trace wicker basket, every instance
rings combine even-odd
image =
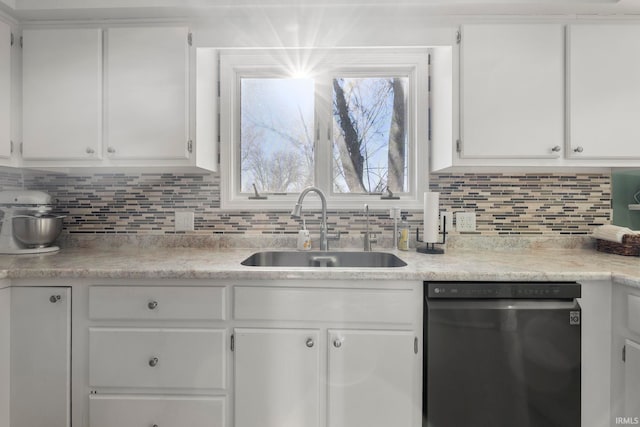
[[[623,236],[623,241],[620,243],[597,239],[596,248],[598,251],[620,255],[627,256],[640,256],[640,235],[632,235],[628,234]]]

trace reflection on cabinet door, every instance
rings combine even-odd
[[[10,415],[12,427],[70,427],[70,354],[71,328],[70,324],[71,290],[65,287],[13,287],[11,291],[11,407]]]
[[[625,416],[637,419],[640,419],[640,344],[627,339],[625,342],[625,362],[624,366],[625,390]]]
[[[315,330],[271,329],[236,329],[234,333],[235,341],[235,427],[319,427],[319,332]]]

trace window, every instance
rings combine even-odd
[[[290,209],[301,190],[310,185],[318,186],[326,195],[331,208],[361,208],[364,202],[373,207],[420,207],[422,194],[427,188],[428,94],[428,53],[426,49],[373,49],[305,49],[225,50],[220,53],[220,83],[222,207],[248,209]],[[389,202],[389,192],[399,198]]]

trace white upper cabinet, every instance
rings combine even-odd
[[[562,25],[549,24],[467,25],[462,27],[460,52],[461,80],[461,135],[460,159],[557,159],[563,155],[564,147],[564,30]],[[483,164],[479,160],[474,164]]]
[[[11,28],[6,24],[0,21],[0,158],[11,158],[11,153],[11,82]]]
[[[100,159],[102,143],[102,30],[95,29],[29,29],[23,31],[23,144],[22,155],[25,160],[69,160]]]
[[[106,53],[106,115],[107,119],[106,154],[112,159],[158,159],[189,159],[189,123],[188,119],[189,57],[188,28],[184,27],[138,27],[133,28],[111,28],[107,30]]]
[[[614,25],[573,25],[569,27],[568,34],[569,129],[570,157],[581,158],[640,159],[640,127],[637,122],[640,115],[640,26],[636,25],[616,24]]]

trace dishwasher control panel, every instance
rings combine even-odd
[[[496,298],[505,299],[572,299],[581,297],[581,284],[574,282],[425,282],[425,294],[427,298],[456,299],[492,299]]]

